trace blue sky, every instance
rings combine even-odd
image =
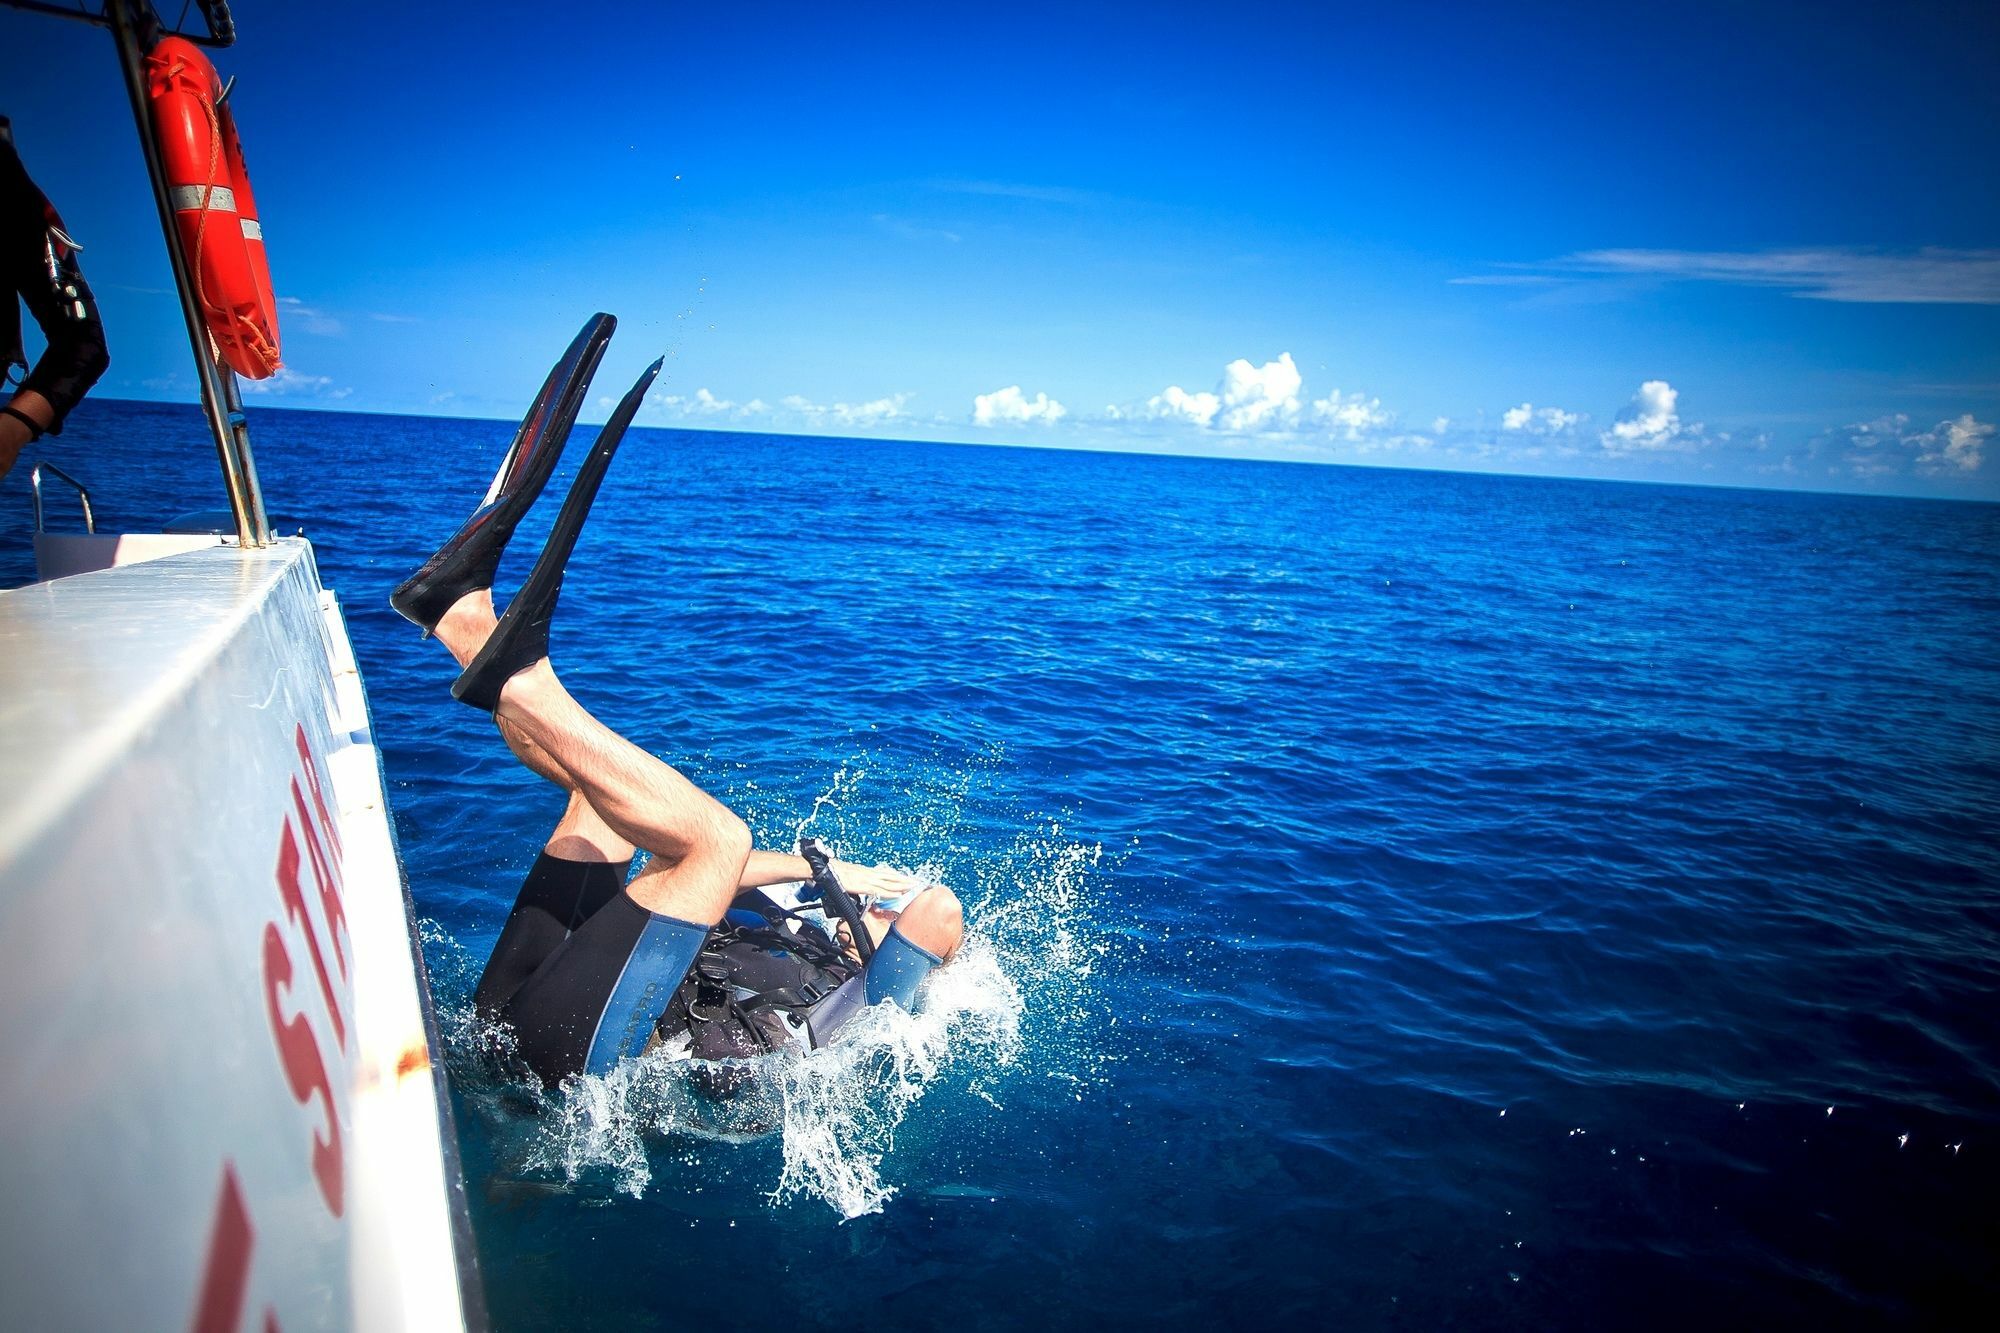
[[[241,41],[216,59],[234,92],[281,297],[286,369],[267,400],[345,410],[509,416],[591,309],[613,310],[623,329],[599,380],[608,398],[653,355],[670,358],[643,420],[669,424],[2000,498],[2000,84],[1990,73],[2000,31],[1993,6],[1142,6],[492,6],[462,24],[404,5],[236,4]],[[186,347],[108,36],[82,25],[0,10],[0,86],[25,159],[78,235],[112,335],[110,395],[191,398]]]

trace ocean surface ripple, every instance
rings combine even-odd
[[[2000,506],[1010,449],[640,430],[626,443],[574,562],[554,631],[557,669],[589,707],[734,805],[771,846],[811,828],[854,855],[930,870],[970,905],[972,949],[934,984],[929,1011],[838,1053],[770,1068],[761,1115],[717,1126],[660,1070],[537,1100],[482,1065],[466,1011],[472,980],[560,802],[507,759],[485,720],[448,700],[449,662],[386,607],[386,593],[477,500],[510,430],[501,423],[254,410],[272,509],[312,535],[367,675],[405,859],[444,1013],[486,1283],[499,1328],[930,1326],[946,1317],[970,1327],[1595,1327],[1944,1325],[2000,1299],[2000,639]],[[102,525],[135,527],[219,501],[198,418],[187,409],[90,402],[45,454],[91,482]],[[533,561],[548,514],[525,527],[502,572],[502,597]],[[9,539],[0,583],[26,577],[26,551]],[[0,500],[25,513],[20,472]]]

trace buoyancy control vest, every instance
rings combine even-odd
[[[816,1005],[862,969],[814,920],[782,907],[761,892],[741,897],[723,921],[711,929],[698,955],[655,1026],[655,1041],[666,1044],[685,1039],[690,1058],[710,1061],[754,1057],[802,1041],[812,1043],[807,1017]]]

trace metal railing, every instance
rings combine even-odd
[[[45,531],[42,486],[43,473],[47,472],[73,488],[79,496],[87,534],[95,535],[94,516],[87,487],[51,462],[42,461],[35,464],[30,474],[30,479],[33,496],[34,530],[37,535]]]
[[[184,0],[180,15],[171,27],[162,25],[164,31],[204,46],[224,48],[234,44],[236,33],[226,0]],[[59,3],[54,0],[0,0],[0,4],[16,9],[84,22],[97,26],[110,27],[113,23],[110,3],[91,3],[87,0],[73,0],[69,3]],[[206,30],[198,31],[185,26],[190,9],[198,11]]]
[[[234,373],[219,360],[197,298],[191,268],[179,242],[178,227],[152,117],[144,65],[144,53],[164,34],[178,35],[207,46],[226,47],[236,39],[226,0],[185,0],[173,25],[165,24],[150,0],[78,0],[67,5],[44,0],[0,0],[10,7],[82,21],[111,30],[132,109],[193,354],[203,410],[215,442],[240,547],[251,548],[269,545],[272,535],[251,448],[246,417]],[[205,34],[186,26],[192,9],[198,11],[206,28]]]
[[[154,133],[143,62],[142,39],[160,23],[148,0],[106,0],[103,10],[115,40],[156,203],[197,370],[203,407],[217,448],[241,547],[250,548],[268,545],[272,536],[250,445],[247,424],[233,372],[219,362],[197,299],[188,261],[179,243],[177,222],[164,169]]]

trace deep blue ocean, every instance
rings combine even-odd
[[[854,856],[928,870],[968,904],[970,944],[931,984],[925,1013],[775,1073],[763,1123],[712,1123],[662,1074],[579,1087],[539,1105],[480,1064],[465,1016],[473,979],[561,801],[508,758],[484,717],[449,700],[449,659],[387,608],[386,594],[478,501],[510,424],[252,409],[272,511],[311,536],[360,654],[450,1053],[487,1299],[500,1329],[1987,1327],[2000,1285],[2000,506],[1017,449],[635,430],[611,472],[555,620],[556,667],[586,705],[731,803],[770,846],[811,829]],[[193,409],[90,401],[43,451],[91,483],[103,526],[137,528],[222,501],[211,448]],[[0,585],[28,576],[26,463],[0,489]],[[531,523],[502,568],[503,600],[541,543]]]

